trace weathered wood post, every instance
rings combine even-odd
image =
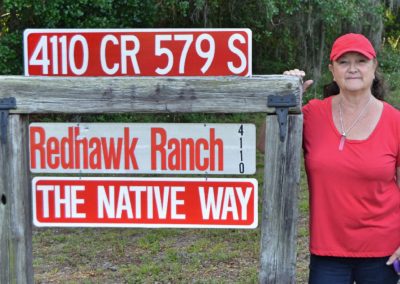
[[[288,115],[287,109],[290,105],[300,107],[301,93],[293,94],[285,100],[281,96],[275,102],[277,115],[266,115],[266,133],[264,173],[264,188],[262,200],[262,211],[261,224],[262,228],[261,237],[260,272],[259,283],[296,283],[296,250],[298,207],[298,196],[300,184],[300,165],[303,119],[298,107],[295,111],[299,114]],[[275,105],[272,100],[269,105]]]
[[[2,136],[1,138],[6,140],[5,143],[0,142],[0,168],[1,172],[0,189],[0,283],[33,283],[32,248],[32,230],[30,177],[28,163],[28,122],[27,115],[9,115],[6,131],[6,137]]]

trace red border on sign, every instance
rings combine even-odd
[[[27,29],[24,33],[24,64],[26,76],[186,76],[252,76],[252,33],[250,29]]]
[[[188,178],[141,178],[71,177],[35,177],[32,183],[33,221],[36,226],[43,227],[132,227],[167,228],[256,228],[258,223],[258,185],[256,179]]]

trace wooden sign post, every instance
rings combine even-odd
[[[266,138],[264,172],[264,190],[262,199],[263,205],[261,221],[262,231],[261,235],[260,272],[260,283],[295,283],[297,226],[298,214],[298,199],[300,176],[300,166],[302,138],[302,115],[289,115],[288,120],[288,124],[285,130],[286,140],[281,142],[278,135],[279,127],[274,115],[268,115],[266,119]]]
[[[262,229],[260,261],[260,283],[295,283],[297,204],[300,170],[300,154],[302,126],[301,103],[301,85],[298,77],[275,75],[273,76],[254,76],[250,78],[228,77],[212,77],[158,78],[150,77],[132,78],[122,77],[56,78],[9,76],[0,76],[0,100],[12,97],[16,99],[16,109],[2,112],[1,119],[4,123],[0,134],[4,140],[0,145],[0,278],[0,283],[33,283],[32,252],[32,205],[28,156],[28,121],[27,114],[69,113],[73,114],[88,113],[202,113],[249,113],[262,112],[267,113],[267,133],[262,220]],[[273,96],[279,97],[270,101]]]
[[[0,283],[33,283],[32,250],[32,215],[30,189],[30,179],[28,157],[28,119],[27,115],[17,115],[11,114],[8,119],[6,143],[0,143],[0,248]]]

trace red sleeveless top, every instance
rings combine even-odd
[[[339,147],[341,135],[334,124],[332,114],[332,97],[322,100],[312,100],[303,107],[304,122],[303,143],[304,155],[310,193],[310,250],[313,254],[329,256],[352,257],[381,257],[391,255],[400,245],[400,190],[396,182],[396,168],[400,166],[400,112],[385,102],[383,111],[377,126],[368,138],[364,140],[354,140],[346,139],[344,149],[340,152]]]

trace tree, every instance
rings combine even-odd
[[[384,32],[383,20],[386,6],[398,20],[398,7],[393,0],[278,0],[249,0],[245,1],[233,0],[228,1],[218,0],[103,0],[96,1],[82,0],[71,1],[65,0],[4,0],[0,4],[0,74],[22,74],[22,31],[27,28],[188,28],[250,28],[253,32],[253,71],[260,74],[280,73],[286,69],[296,67],[304,68],[316,80],[321,77],[322,68],[328,63],[330,47],[336,37],[346,32],[363,32],[379,50]]]

